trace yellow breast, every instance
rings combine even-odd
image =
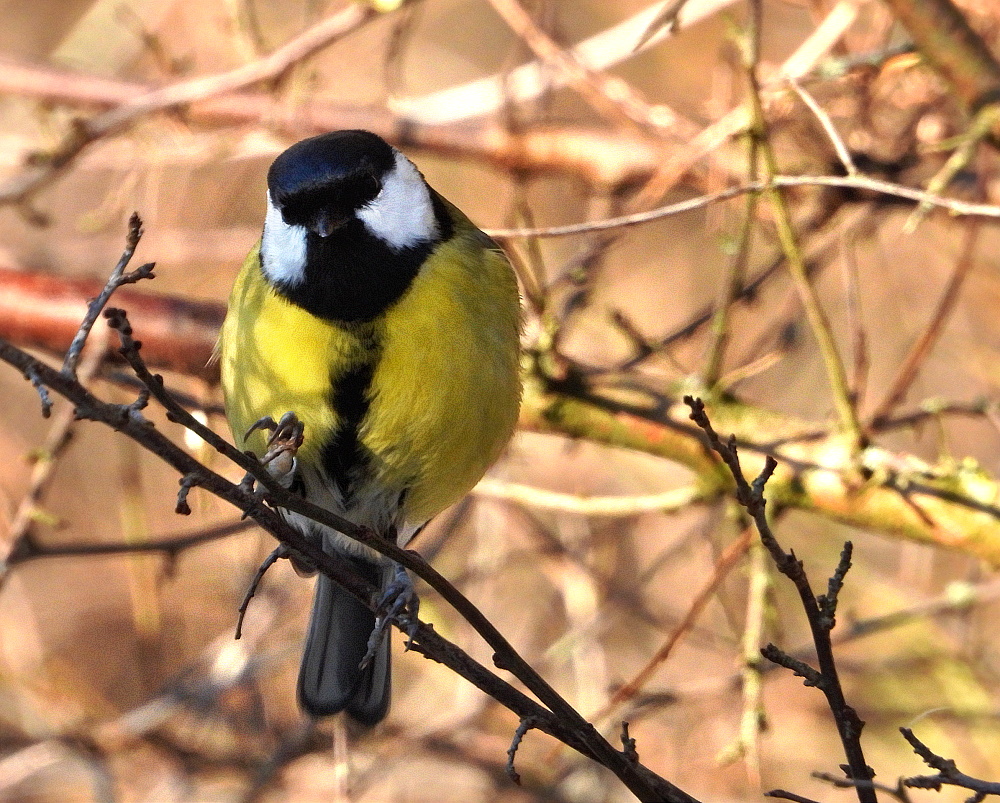
[[[388,491],[406,491],[402,519],[418,525],[468,492],[499,454],[516,424],[520,395],[518,344],[520,312],[516,281],[504,256],[485,247],[483,237],[455,208],[455,235],[432,253],[403,297],[374,321],[361,325],[347,325],[319,319],[276,294],[260,271],[257,248],[248,256],[232,293],[220,341],[221,369],[227,414],[238,446],[262,453],[264,435],[256,432],[246,443],[242,436],[253,423],[267,414],[276,419],[290,410],[305,424],[305,441],[298,455],[301,465],[317,464],[341,421],[330,393],[338,377],[365,362],[375,362],[367,410],[358,430],[359,441],[371,456],[365,481]]]

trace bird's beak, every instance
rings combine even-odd
[[[350,215],[338,214],[329,209],[325,209],[317,212],[315,216],[307,228],[321,238],[325,238],[342,226],[350,219]]]

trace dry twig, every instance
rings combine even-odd
[[[717,453],[732,474],[736,484],[736,498],[754,521],[763,543],[771,555],[779,571],[790,579],[796,587],[808,620],[820,669],[816,669],[769,644],[760,651],[764,657],[789,669],[805,679],[806,685],[815,686],[824,693],[836,723],[848,764],[843,767],[848,778],[870,781],[875,772],[867,765],[860,741],[863,722],[847,702],[840,684],[831,642],[839,593],[850,564],[852,545],[847,541],[838,567],[829,581],[826,595],[815,596],[801,561],[791,552],[784,552],[772,533],[766,512],[764,488],[778,463],[768,456],[762,471],[751,483],[746,481],[739,458],[734,437],[724,444],[712,426],[701,401],[688,396],[684,400],[691,410],[691,418],[704,432],[712,450]],[[860,803],[878,803],[872,789],[858,785],[856,789]]]

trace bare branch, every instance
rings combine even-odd
[[[290,68],[331,43],[353,31],[377,15],[375,9],[363,4],[350,4],[340,11],[307,30],[267,56],[224,73],[191,79],[143,94],[89,120],[77,122],[52,153],[30,165],[19,174],[0,182],[0,203],[18,203],[26,199],[30,194],[51,181],[92,142],[116,131],[143,116],[242,88],[262,81],[279,77]]]
[[[771,188],[787,188],[813,186],[866,190],[916,202],[924,202],[958,216],[1000,218],[1000,205],[973,203],[931,194],[922,190],[864,176],[800,176],[774,175],[770,181],[755,182],[718,191],[654,209],[599,221],[529,229],[490,229],[486,232],[495,239],[504,240],[525,237],[564,237],[637,225],[704,208],[742,195],[760,193]]]
[[[937,755],[915,736],[910,728],[900,728],[900,732],[913,748],[915,753],[931,768],[937,770],[937,774],[933,776],[916,776],[903,779],[903,785],[910,788],[941,790],[942,785],[951,785],[968,789],[976,793],[975,800],[979,800],[988,795],[1000,795],[1000,782],[990,782],[975,778],[959,771],[954,761]]]
[[[736,498],[753,519],[764,545],[771,554],[779,570],[789,578],[796,587],[809,624],[817,654],[819,671],[771,645],[761,650],[764,657],[790,669],[805,679],[806,685],[816,686],[823,692],[835,721],[848,764],[845,770],[850,779],[872,780],[874,772],[866,762],[860,741],[864,723],[846,700],[840,683],[832,648],[831,633],[833,621],[830,611],[849,565],[850,547],[846,547],[834,577],[830,582],[829,598],[824,602],[813,593],[803,566],[793,552],[784,552],[771,530],[765,508],[764,487],[778,464],[769,455],[760,474],[749,484],[745,478],[733,436],[724,444],[711,424],[701,400],[687,396],[684,401],[691,408],[691,418],[704,431],[710,446],[728,467],[736,484]],[[878,803],[873,789],[860,786],[856,788],[860,803]]]
[[[61,371],[70,378],[76,379],[76,368],[85,344],[95,323],[114,292],[123,285],[135,283],[143,279],[150,279],[154,277],[152,263],[144,265],[135,271],[125,274],[126,269],[142,236],[142,222],[137,213],[133,213],[129,219],[125,250],[99,295],[88,304],[87,312],[68,348]]]
[[[980,233],[980,221],[970,220],[965,229],[960,253],[951,274],[932,315],[920,337],[916,341],[899,368],[896,376],[878,407],[869,417],[873,426],[885,420],[905,398],[916,379],[924,362],[938,340],[950,316],[954,310],[963,284],[974,262],[974,256]]]

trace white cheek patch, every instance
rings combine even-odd
[[[273,202],[268,191],[267,200],[267,209],[262,237],[261,252],[263,271],[272,282],[287,285],[301,284],[305,277],[306,255],[306,228],[298,225],[290,225],[283,220],[280,212]]]
[[[429,189],[414,165],[401,153],[395,152],[395,166],[384,176],[382,189],[378,196],[356,212],[357,217],[362,221],[369,232],[397,251],[435,239],[440,233],[435,216]]]

